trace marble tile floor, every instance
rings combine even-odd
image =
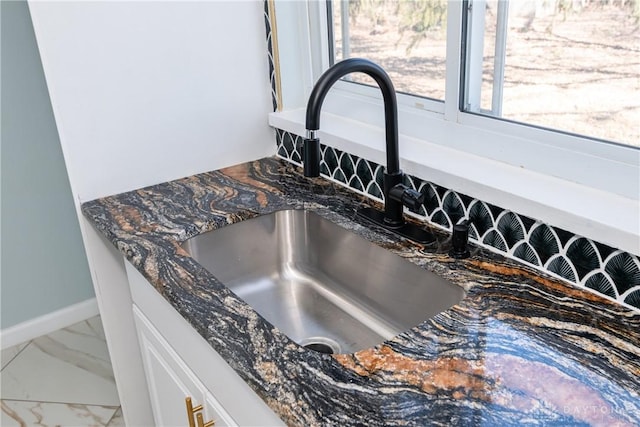
[[[76,427],[94,426],[109,427],[124,426],[119,401],[100,317],[96,316],[87,320],[19,345],[2,350],[1,358],[2,366],[0,374],[1,386],[0,391],[2,411],[0,422],[1,427],[26,426],[53,426]]]

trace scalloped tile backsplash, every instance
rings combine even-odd
[[[416,217],[442,229],[451,231],[453,225],[463,218],[468,218],[470,222],[470,239],[478,245],[502,254],[569,282],[592,290],[640,311],[640,261],[638,256],[617,249],[528,217],[440,186],[413,176],[407,176],[405,184],[425,194],[425,202],[419,211],[413,211]],[[321,173],[324,177],[383,202],[382,183],[383,166],[322,144]],[[301,166],[300,146],[303,138],[277,128],[277,155]]]

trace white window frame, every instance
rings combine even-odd
[[[399,94],[400,159],[404,171],[435,183],[593,239],[636,254],[640,254],[640,149],[563,133],[459,111],[462,22],[462,1],[455,0],[448,3],[446,84],[445,103]],[[272,126],[304,136],[306,100],[316,79],[329,65],[326,2],[313,1],[278,1],[276,6],[284,110],[270,114],[269,121]],[[339,81],[328,95],[323,106],[319,135],[323,143],[384,164],[384,138],[382,101],[378,89]]]

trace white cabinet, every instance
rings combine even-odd
[[[213,420],[215,427],[228,426],[237,426],[237,424],[214,397],[196,377],[138,308],[134,306],[134,315],[139,337],[144,366],[156,425],[169,427],[206,425]],[[201,417],[200,424],[196,421]]]
[[[284,426],[283,422],[205,340],[175,310],[168,302],[161,297],[138,271],[127,262],[125,262],[133,303],[133,311],[155,424],[164,427],[179,426],[184,427],[189,426],[185,398],[190,397],[194,408],[202,407],[193,416],[194,426],[198,426],[197,415],[201,414],[203,426],[213,420],[216,426]]]

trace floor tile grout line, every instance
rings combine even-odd
[[[44,400],[30,400],[26,399],[2,398],[1,400],[7,402],[12,402],[35,403],[57,404],[64,405],[77,405],[92,406],[112,409],[114,408],[117,410],[122,405],[108,405],[91,403],[75,402],[67,402]]]
[[[79,405],[96,407],[96,406],[107,409],[113,410],[113,411],[108,420],[103,424],[99,425],[103,427],[108,427],[115,418],[118,413],[121,409],[121,406],[115,406],[107,405],[109,406],[99,405],[95,405],[77,404]],[[41,403],[58,404],[55,402],[27,401],[23,400],[11,399],[0,399],[1,402],[20,402],[37,403],[39,404]],[[66,405],[74,405],[74,403],[60,403]]]
[[[113,414],[111,415],[110,419],[106,422],[105,427],[108,427],[111,422],[113,421],[121,407],[122,406],[117,406]]]
[[[26,342],[26,343],[16,354],[16,355],[12,357],[10,361],[6,363],[6,365],[0,369],[0,372],[3,371],[22,354],[27,347],[32,344],[33,340],[30,340]],[[25,343],[20,343],[13,347],[18,347],[24,344]]]

